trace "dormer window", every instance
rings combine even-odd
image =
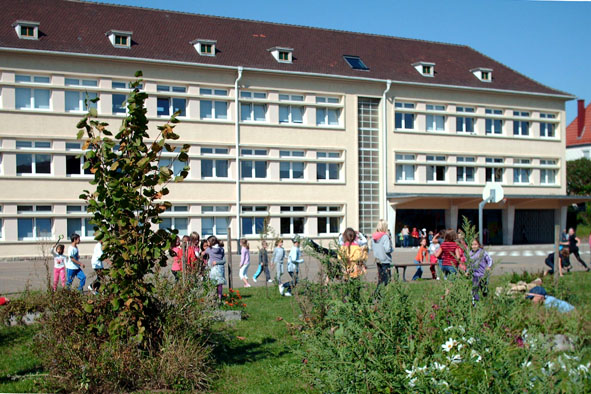
[[[470,70],[480,81],[485,82],[492,82],[492,72],[493,70],[489,68],[477,68]]]
[[[352,56],[346,55],[342,57],[344,58],[344,59],[351,68],[355,70],[362,70],[366,71],[370,69],[365,65],[365,64],[360,57],[356,56]]]
[[[111,30],[106,33],[112,45],[117,48],[131,48],[131,44],[132,32],[122,31]]]
[[[20,39],[24,39],[37,40],[39,37],[39,22],[23,21],[16,21],[13,25],[17,34]]]
[[[215,40],[198,39],[190,42],[201,56],[215,56],[216,52],[216,45],[217,41]]]
[[[422,62],[417,62],[412,64],[419,73],[424,76],[429,77],[434,77],[434,73],[435,63],[426,62],[420,61]]]
[[[292,52],[293,54],[293,48],[278,47],[274,47],[267,50],[271,52],[271,53],[277,62],[284,63],[292,63],[293,59]]]

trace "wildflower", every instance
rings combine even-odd
[[[434,362],[433,365],[434,368],[440,371],[442,371],[447,367],[443,364],[439,364],[438,362]]]
[[[417,367],[416,370],[418,372],[425,372],[427,368],[426,364],[425,366],[421,367]]]
[[[589,362],[587,365],[581,364],[579,365],[577,369],[582,372],[587,373],[589,372]]]
[[[242,307],[246,307],[246,304],[244,303],[242,303]]]
[[[462,344],[458,344],[457,349],[458,347],[458,351],[459,351],[465,346]]]
[[[475,362],[480,362],[482,359],[482,357],[474,350],[471,351],[471,356],[472,358],[476,358]]]
[[[432,313],[431,312],[429,316],[431,320],[434,320],[435,319],[435,315]]]
[[[446,340],[446,343],[442,345],[442,349],[446,352],[448,352],[452,350],[455,345],[456,347],[457,343],[458,342],[451,338],[449,338],[447,342]]]
[[[531,366],[532,365],[531,361],[527,361],[527,360],[523,362],[521,366],[524,368],[527,368]]]
[[[458,363],[462,361],[461,355],[457,354],[452,357],[448,357],[448,360],[453,363]]]
[[[466,342],[471,345],[475,342],[475,339],[472,337],[471,337],[467,339]]]
[[[414,378],[413,378],[408,382],[410,383],[408,383],[410,387],[415,387],[417,379],[416,377]]]
[[[445,328],[444,331],[444,332],[448,332],[450,330],[454,328],[454,326],[449,326]]]
[[[437,310],[441,308],[437,305],[437,304],[433,304],[432,307],[432,309]]]
[[[449,387],[449,385],[445,380],[441,380],[440,382],[439,380],[439,385],[446,386],[444,387]]]
[[[524,341],[522,337],[520,336],[518,336],[515,341],[518,347],[523,348],[524,346]]]
[[[415,372],[414,367],[413,368],[409,370],[405,370],[405,371],[407,374],[407,378],[411,378],[413,377]]]

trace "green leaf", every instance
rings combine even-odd
[[[76,136],[76,139],[79,140],[83,137],[84,133],[84,130],[79,130]],[[81,126],[80,123],[76,126],[79,127],[83,127],[84,125]]]
[[[92,117],[98,117],[98,113],[96,108],[92,107],[90,108],[89,109],[89,115]]]
[[[93,309],[93,305],[91,304],[85,303],[83,307],[84,311],[87,313],[91,313]]]

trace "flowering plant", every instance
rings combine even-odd
[[[241,310],[246,307],[246,304],[242,301],[242,297],[239,290],[235,290],[230,287],[228,293],[223,294],[222,299],[222,307],[226,309],[237,309]]]

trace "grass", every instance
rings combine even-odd
[[[247,306],[248,319],[232,323],[227,331],[224,347],[217,349],[215,354],[218,363],[211,391],[217,393],[297,393],[314,391],[302,378],[300,374],[302,362],[295,353],[298,343],[288,330],[288,324],[297,322],[299,314],[298,306],[294,297],[280,297],[276,286],[270,284],[266,287],[239,289]],[[0,329],[0,392],[33,392],[43,390],[43,370],[34,352],[33,339],[37,329],[34,325],[30,327],[4,327]],[[566,300],[577,308],[591,327],[591,320],[588,316],[591,311],[591,274],[578,272],[567,275],[561,279],[561,286],[554,288],[551,277],[544,278],[544,285],[550,293]],[[442,281],[425,281],[407,284],[415,300],[423,300],[433,287],[441,286]],[[493,277],[490,286],[490,293],[494,294],[495,287],[510,280],[508,275],[504,277]]]

